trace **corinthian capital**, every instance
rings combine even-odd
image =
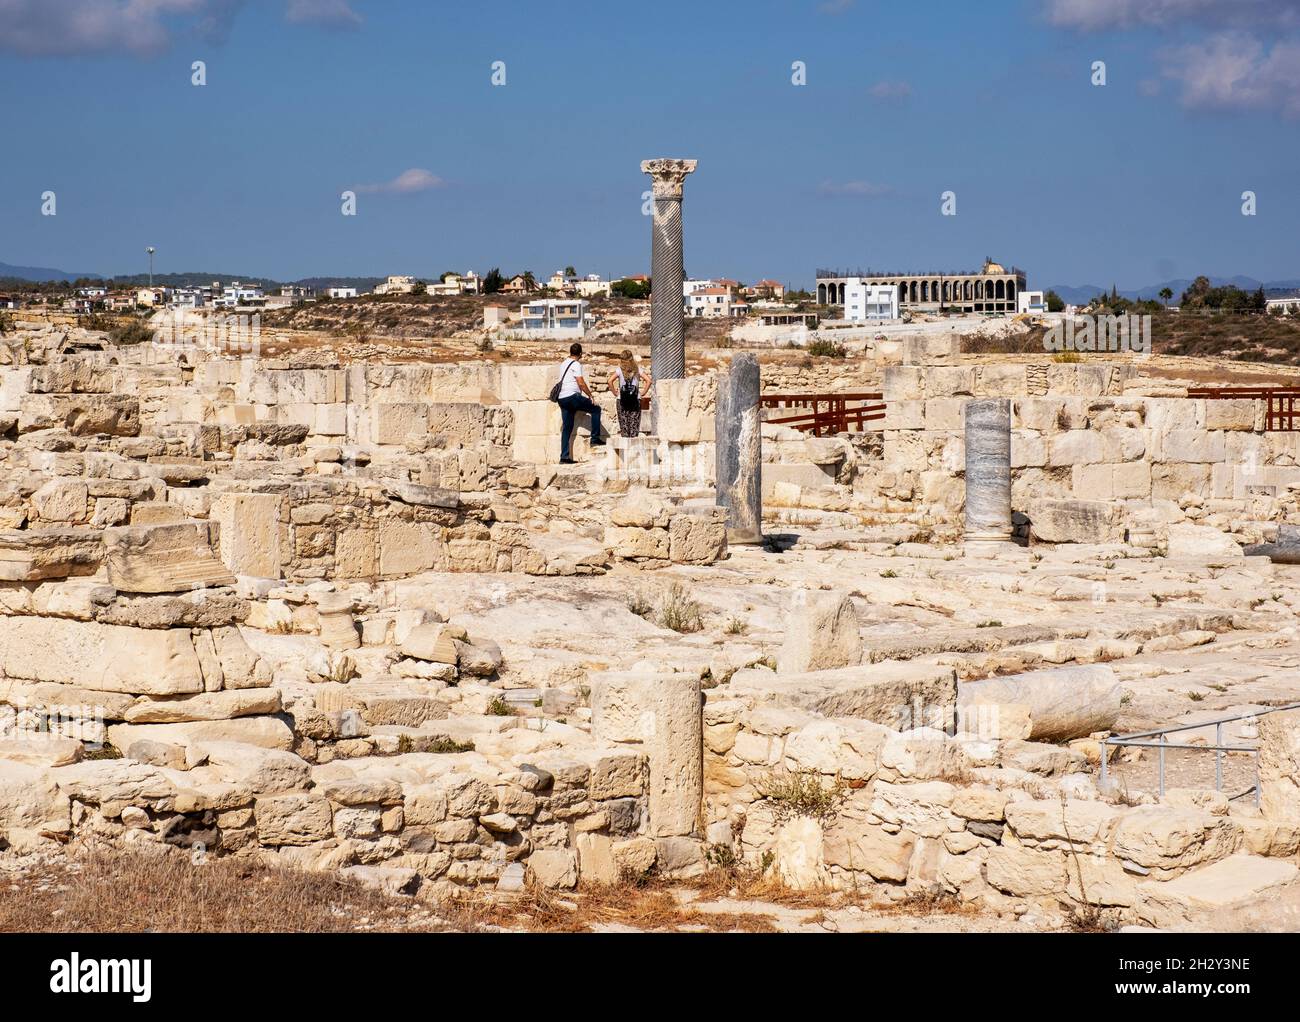
[[[654,198],[681,198],[684,178],[696,169],[697,161],[693,159],[660,158],[641,162],[641,171],[652,176]]]

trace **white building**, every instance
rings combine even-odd
[[[377,285],[372,292],[377,295],[394,294],[404,294],[413,292],[417,283],[416,277],[408,275],[389,275],[385,283]]]
[[[845,282],[844,297],[845,321],[862,322],[873,320],[891,320],[899,318],[898,291],[890,284],[870,284],[857,277],[852,277]]]
[[[355,287],[341,287],[329,287],[326,292],[329,298],[334,299],[341,299],[356,298],[359,294]]]
[[[429,282],[426,286],[426,293],[430,295],[443,296],[453,296],[465,294],[478,294],[481,290],[481,279],[475,272],[471,271],[465,274],[449,273],[442,280],[435,282]]]
[[[1017,312],[1022,314],[1027,313],[1044,313],[1048,311],[1044,291],[1021,291],[1017,294]]]
[[[718,318],[742,316],[748,314],[749,304],[735,298],[733,290],[728,287],[715,285],[698,288],[686,295],[684,301],[686,315],[696,318]]]
[[[1266,309],[1267,313],[1289,315],[1300,314],[1300,294],[1266,299]]]
[[[523,331],[526,335],[557,338],[581,338],[595,318],[589,313],[590,303],[584,300],[550,298],[533,300],[522,306],[520,312]]]

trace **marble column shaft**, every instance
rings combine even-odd
[[[728,373],[718,375],[715,434],[716,446],[716,502],[727,509],[728,542],[733,543],[757,543],[762,541],[762,468],[760,400],[761,384],[759,363],[753,353],[742,353],[733,358]]]
[[[970,399],[964,406],[965,448],[965,541],[970,542],[1008,542],[1011,536],[1010,399]]]

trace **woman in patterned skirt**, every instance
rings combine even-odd
[[[641,395],[648,392],[652,382],[651,375],[640,367],[629,349],[624,349],[620,356],[620,364],[608,378],[609,391],[615,395],[620,435],[624,437],[634,437],[639,435],[641,414]]]

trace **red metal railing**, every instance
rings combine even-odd
[[[885,406],[882,392],[843,392],[816,394],[766,394],[761,396],[761,407],[769,409],[808,409],[799,414],[766,418],[765,422],[784,425],[819,436],[848,432],[854,425],[860,431],[867,422],[885,419]]]
[[[1188,389],[1188,397],[1213,400],[1251,399],[1266,400],[1265,431],[1297,431],[1296,421],[1300,418],[1300,410],[1296,407],[1300,398],[1300,387],[1206,387]]]

